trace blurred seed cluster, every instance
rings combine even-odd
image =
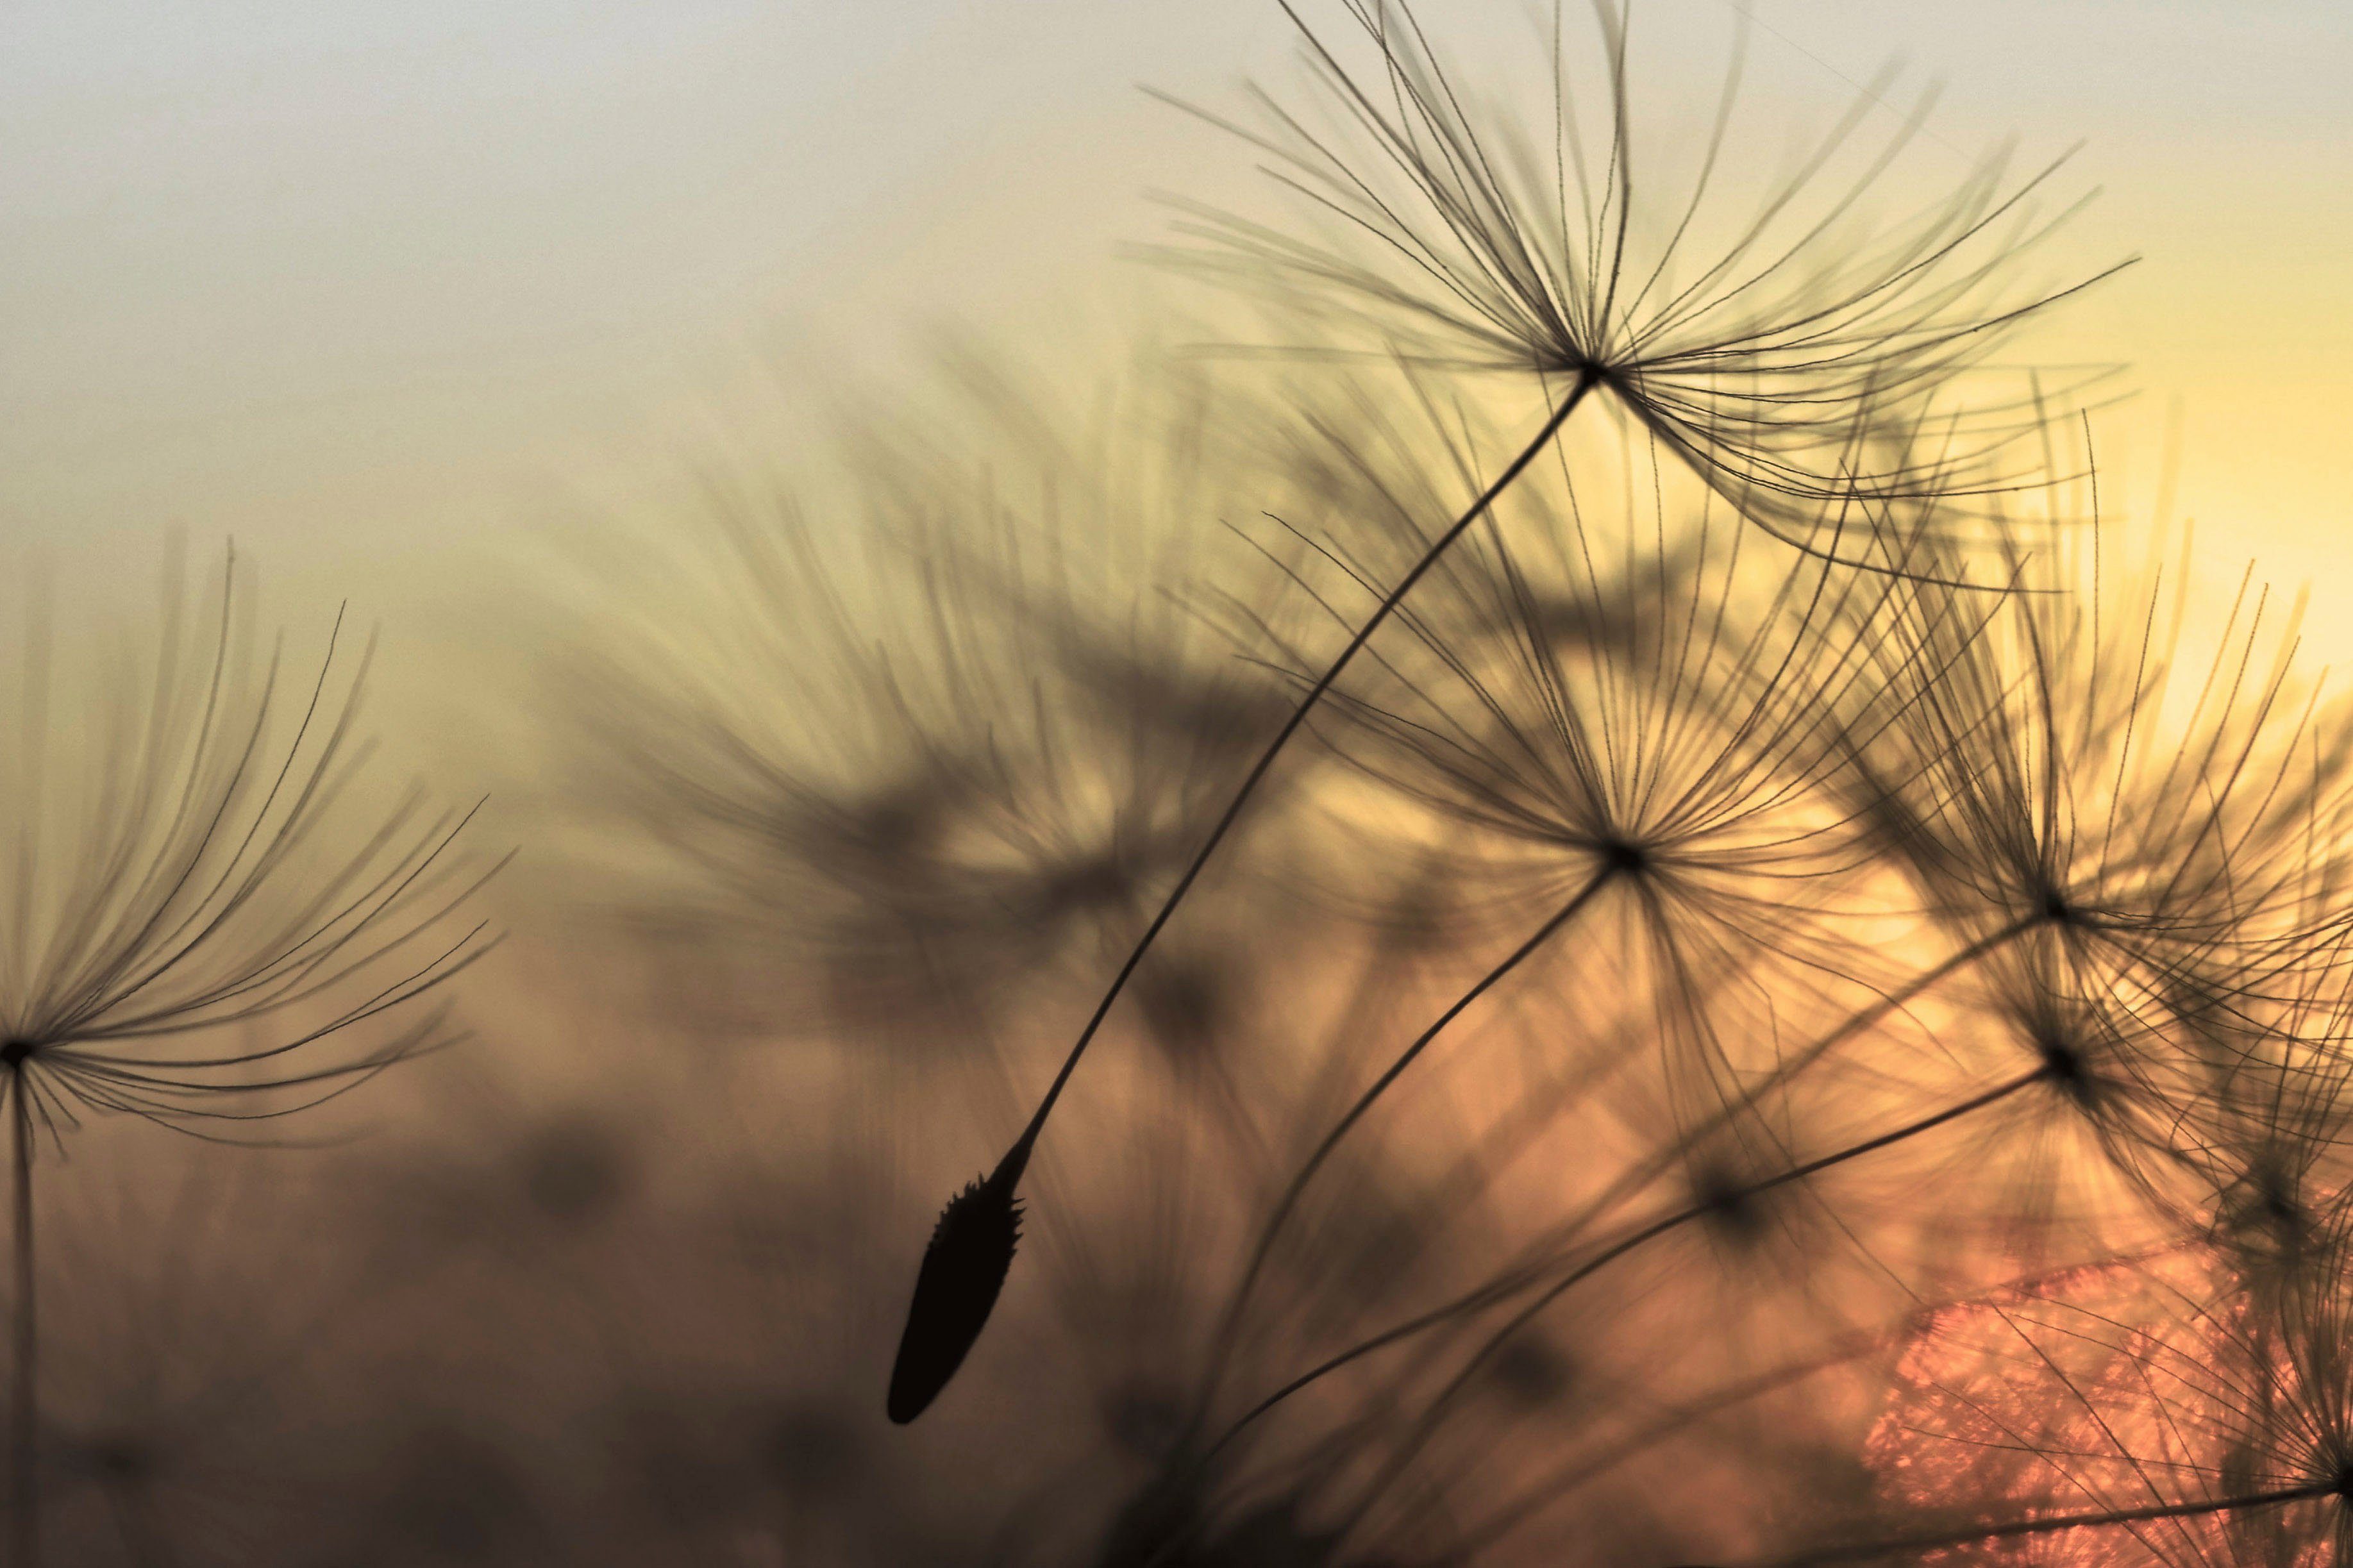
[[[503,880],[472,815],[381,784],[341,622],[311,662],[263,647],[236,558],[123,647],[30,620],[4,779],[13,867],[0,907],[0,1047],[13,1157],[7,1561],[19,1564],[839,1564],[845,1568],[1395,1568],[1873,1563],[2319,1565],[2353,1557],[2352,947],[2353,715],[2297,658],[2302,602],[2105,510],[2094,443],[2101,373],[2032,367],[2027,327],[2104,269],[2044,276],[2053,174],[1980,167],[1926,205],[1888,184],[1913,134],[1880,93],[1764,168],[1736,68],[1654,168],[1630,20],[1609,4],[1546,18],[1547,100],[1502,100],[1451,74],[1440,28],[1393,0],[1297,19],[1312,87],[1216,112],[1276,174],[1274,214],[1183,209],[1166,262],[1245,289],[1253,347],[1150,356],[1098,381],[960,356],[895,411],[846,421],[823,471],[719,477],[650,530],[593,541],[537,674],[562,784],[533,802],[551,869]]]

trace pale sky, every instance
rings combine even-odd
[[[63,558],[143,557],[150,539],[178,526],[197,547],[233,531],[279,578],[429,625],[444,575],[477,570],[486,544],[623,474],[679,467],[770,365],[787,379],[888,363],[938,321],[971,322],[1006,342],[1057,343],[1134,289],[1118,247],[1161,233],[1148,187],[1220,195],[1251,176],[1240,150],[1134,90],[1143,82],[1229,107],[1243,77],[1293,82],[1289,31],[1272,0],[409,0],[365,6],[344,0],[32,0],[0,15],[1,536],[49,541]],[[1752,52],[1757,93],[1827,114],[1891,55],[1946,87],[1933,130],[1953,172],[2006,134],[2037,155],[2087,142],[2075,169],[2107,193],[2069,243],[2085,262],[2138,250],[2143,266],[2067,316],[2051,353],[2131,361],[2141,400],[2103,425],[2105,453],[2131,479],[2151,473],[2165,409],[2182,408],[2182,502],[2213,548],[2262,556],[2274,577],[2320,579],[2322,607],[2353,560],[2353,10],[2337,0],[2004,0],[1967,5],[1766,0]],[[1432,30],[1506,46],[1533,36],[1523,0],[1427,0]],[[1636,26],[1721,45],[1733,17],[1729,0],[1640,0]],[[2353,655],[2353,583],[2328,634]]]

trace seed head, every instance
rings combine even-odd
[[[892,1422],[905,1425],[923,1414],[954,1375],[987,1321],[1011,1265],[1019,1237],[1020,1207],[1014,1193],[1021,1163],[1009,1159],[992,1174],[969,1184],[944,1207],[923,1257],[891,1380],[886,1408]]]
[[[1906,423],[1937,405],[1955,455],[2009,449],[2031,426],[2031,400],[2005,394],[1945,410],[1950,386],[1985,363],[2018,326],[2094,279],[2038,287],[2020,265],[2064,219],[2037,216],[2033,205],[2060,165],[2016,178],[1996,155],[1905,220],[1871,226],[1860,216],[1921,123],[1915,115],[1878,140],[1864,130],[1885,101],[1871,89],[1787,172],[1753,189],[1734,168],[1759,138],[1737,122],[1738,47],[1697,160],[1662,177],[1636,125],[1627,16],[1609,0],[1596,5],[1592,58],[1573,69],[1556,26],[1544,93],[1518,112],[1493,110],[1453,73],[1407,0],[1343,0],[1351,26],[1320,30],[1286,3],[1318,89],[1296,103],[1261,90],[1250,122],[1205,116],[1256,147],[1298,211],[1266,222],[1185,203],[1174,262],[1274,296],[1293,319],[1321,315],[1375,330],[1381,358],[1538,376],[1550,387],[1588,385],[1766,530],[1803,549],[1822,548],[1809,506],[1859,484],[1883,496],[1953,493],[1943,462],[1877,464],[1861,453],[1856,419],[1863,409]]]

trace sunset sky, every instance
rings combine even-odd
[[[0,1251],[0,1563],[839,1565],[1972,1562],[2277,1561],[2353,1539],[2353,0],[0,0],[0,1113],[12,1130]],[[1296,26],[1408,6],[1457,88],[1432,135],[1525,130],[1462,247],[1507,283],[1453,310],[1444,231],[1373,176],[1313,212],[1263,166],[1326,129]],[[1579,206],[1548,94],[1556,4],[1580,125],[1614,151],[1600,8],[1631,8],[1630,195]],[[2036,421],[2039,392],[2095,384],[2096,531],[2065,406]],[[1334,331],[1370,354],[1158,353]],[[1164,253],[1226,236],[1248,304]],[[1309,103],[1271,152],[1208,121]],[[2045,246],[2008,228],[2085,201]]]
[[[1273,0],[1112,0],[582,3],[35,0],[0,19],[0,272],[11,307],[0,366],[0,527],[9,541],[58,541],[65,563],[181,528],[196,545],[231,531],[258,549],[272,576],[428,621],[452,563],[689,462],[721,432],[759,427],[767,397],[825,396],[849,370],[881,378],[947,322],[1083,367],[1144,285],[1119,247],[1162,232],[1149,188],[1220,196],[1254,177],[1242,150],[1135,90],[1142,82],[1229,107],[1244,77],[1295,83],[1291,35]],[[2099,427],[2117,489],[2146,504],[2170,409],[2180,410],[2182,505],[2211,548],[2334,593],[2353,509],[2353,11],[2330,0],[2001,0],[1965,7],[1781,0],[1756,7],[1750,92],[1820,120],[1892,57],[1946,90],[1916,166],[1946,178],[2008,135],[2031,161],[2084,141],[2074,177],[2106,187],[2061,258],[2088,265],[2137,250],[2147,259],[2031,344],[2051,356],[2127,360],[2139,395]],[[1423,16],[1440,34],[1510,49],[1536,36],[1535,5],[1430,3]],[[1736,18],[1729,0],[1643,0],[1636,27],[1719,53]],[[2353,653],[2352,602],[2318,618],[2330,657]]]

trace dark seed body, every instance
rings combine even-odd
[[[956,1372],[987,1321],[1009,1269],[1019,1236],[1020,1210],[1014,1194],[1018,1168],[1009,1162],[992,1175],[971,1183],[944,1209],[923,1259],[890,1384],[886,1409],[892,1423],[910,1423],[928,1407]]]

